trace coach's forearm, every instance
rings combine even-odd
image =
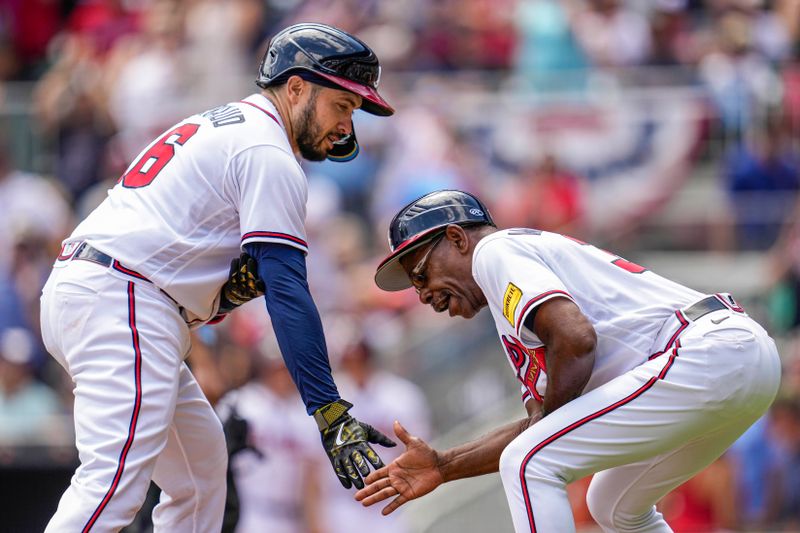
[[[529,427],[533,423],[540,418],[540,413],[535,413],[532,417],[517,421],[501,427],[476,440],[439,453],[439,469],[445,482],[463,478],[497,472],[499,468],[499,462],[502,452],[510,442]]]

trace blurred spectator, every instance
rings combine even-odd
[[[728,455],[736,473],[735,478],[737,524],[750,528],[760,529],[768,526],[767,517],[770,507],[770,499],[775,490],[775,480],[781,467],[781,459],[776,443],[770,433],[769,426],[771,416],[767,415],[750,427],[732,446]]]
[[[394,118],[391,126],[395,132],[393,148],[387,155],[372,198],[372,219],[388,224],[385,214],[395,211],[410,201],[436,189],[461,188],[468,187],[467,177],[454,159],[456,145],[453,133],[442,114],[422,105],[410,106],[406,107],[403,113]]]
[[[425,11],[427,16],[419,38],[419,48],[414,66],[425,69],[495,69],[508,68],[512,58],[515,41],[511,16],[514,4],[511,0],[444,0],[439,2],[427,3]]]
[[[3,140],[0,140],[0,206],[0,250],[0,292],[8,299],[0,304],[0,326],[23,326],[37,332],[39,323],[38,313],[40,292],[54,259],[58,254],[60,243],[70,229],[72,221],[70,209],[61,192],[53,183],[39,176],[14,169]],[[35,359],[41,353],[37,342],[32,355]]]
[[[692,47],[693,43],[690,26],[691,22],[686,9],[687,0],[660,0],[655,3],[654,11],[651,16],[651,33],[652,49],[648,63],[654,65],[670,66],[682,64],[688,62],[693,54]]]
[[[197,0],[188,2],[184,22],[186,41],[185,61],[178,68],[188,71],[190,79],[188,93],[178,96],[185,99],[189,94],[195,111],[213,107],[238,98],[252,88],[254,56],[252,52],[259,41],[265,3],[260,0]],[[223,19],[226,24],[219,24]]]
[[[660,504],[661,510],[673,531],[677,533],[708,533],[731,530],[737,525],[734,471],[730,460],[727,456],[723,456],[670,493]]]
[[[58,397],[48,386],[34,378],[31,366],[34,349],[34,343],[29,331],[19,328],[13,328],[0,332],[0,445],[45,444],[61,444],[68,439],[68,431],[59,416],[62,410]]]
[[[249,444],[259,452],[245,450],[233,456],[231,463],[240,503],[240,515],[236,531],[240,533],[323,533],[322,524],[317,521],[317,511],[323,498],[319,493],[319,474],[334,478],[327,470],[326,458],[319,450],[319,434],[313,420],[307,415],[291,378],[277,352],[270,349],[270,355],[260,361],[256,378],[223,398],[219,409],[223,411],[233,410],[247,422],[249,430]]]
[[[103,82],[103,66],[89,37],[77,34],[65,34],[55,49],[56,58],[52,66],[35,87],[33,97],[36,114],[44,133],[52,143],[55,156],[54,166],[56,177],[69,193],[72,199],[77,199],[90,187],[104,177],[106,147],[113,128],[107,112]]]
[[[519,179],[510,183],[508,190],[499,196],[502,207],[497,210],[501,226],[517,226],[534,228],[576,236],[583,234],[583,184],[581,178],[562,167],[552,153],[546,153],[538,164],[521,172]]]
[[[780,81],[765,58],[753,50],[753,30],[750,17],[746,14],[738,11],[730,11],[719,18],[716,24],[716,50],[702,59],[699,66],[699,75],[709,90],[711,98],[718,112],[724,131],[730,138],[737,139],[760,118],[757,114],[761,109],[778,104],[780,100]]]
[[[134,3],[121,0],[80,0],[71,12],[65,28],[70,34],[85,36],[88,40],[89,44],[98,55],[102,57],[110,51],[118,40],[139,31],[139,12],[133,9]]]
[[[739,249],[765,249],[773,245],[794,204],[797,192],[800,187],[800,154],[792,145],[783,122],[778,117],[770,117],[763,128],[755,128],[752,137],[730,150],[725,159],[725,183],[731,197],[738,236]]]
[[[108,61],[108,99],[109,113],[118,132],[119,158],[125,161],[125,165],[157,135],[181,118],[199,111],[191,98],[193,78],[189,65],[185,27],[186,5],[178,0],[153,0],[143,16],[142,34],[118,43]]]
[[[567,4],[558,0],[522,0],[518,3],[514,20],[519,34],[515,65],[516,73],[522,77],[533,89],[542,91],[575,90],[583,87],[587,62],[585,54],[574,36],[567,11]]]
[[[740,12],[745,14],[749,19],[749,25],[751,26],[754,49],[764,57],[773,62],[780,62],[788,59],[791,52],[790,27],[792,22],[786,18],[781,13],[773,9],[767,9],[765,0],[738,1],[736,9]]]
[[[797,531],[800,527],[800,397],[789,397],[775,402],[770,411],[770,424],[771,436],[774,440],[779,450],[779,468],[775,470],[777,489],[768,494],[770,505],[766,522],[771,527],[782,527],[784,531]]]
[[[765,285],[769,290],[768,309],[772,328],[780,333],[789,334],[784,361],[783,386],[790,395],[800,397],[800,324],[800,201],[787,217],[782,231],[775,244],[769,252]]]
[[[800,130],[800,66],[796,63],[785,66],[782,72],[783,84],[783,101],[782,106],[785,111],[786,118],[789,129],[796,135]]]
[[[594,65],[601,67],[621,67],[645,63],[651,48],[651,39],[649,23],[644,16],[619,0],[590,0],[584,9],[577,10],[573,18],[573,27],[578,40]]]
[[[4,139],[0,138],[0,203],[3,207],[0,211],[0,248],[5,251],[0,255],[0,274],[12,268],[13,250],[16,243],[27,238],[38,241],[43,241],[47,246],[46,253],[51,254],[51,261],[57,254],[61,240],[65,237],[70,228],[72,221],[70,207],[58,187],[42,177],[15,169]]]
[[[415,434],[430,435],[429,413],[426,400],[419,388],[408,380],[380,369],[375,353],[365,341],[360,340],[344,348],[338,365],[339,371],[336,375],[336,380],[341,396],[354,404],[352,414],[360,420],[366,420],[377,429],[386,435],[394,437],[393,422],[397,420],[410,430],[414,428]],[[381,516],[379,508],[365,508],[353,499],[352,493],[342,490],[334,476],[323,476],[322,493],[326,495],[322,502],[322,521],[325,525],[324,533],[348,533],[354,529],[386,533],[398,533],[409,531],[403,520],[403,515],[395,513],[389,516]],[[400,444],[397,448],[381,449],[381,457],[387,465],[403,451]]]
[[[13,0],[0,3],[0,20],[3,45],[0,54],[0,79],[37,79],[45,69],[48,44],[59,30],[63,22],[62,17],[63,2],[55,0]]]

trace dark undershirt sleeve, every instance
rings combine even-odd
[[[309,291],[305,258],[302,251],[290,246],[266,242],[251,242],[244,245],[245,251],[257,260],[258,272],[266,287],[265,298],[267,307],[281,352],[287,367],[299,391],[308,413],[311,414],[317,409],[340,398],[332,377],[322,325],[318,311]]]

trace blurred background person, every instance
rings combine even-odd
[[[511,181],[507,190],[503,191],[502,196],[508,199],[505,208],[501,214],[502,225],[527,227],[567,234],[573,236],[583,235],[584,213],[584,179],[562,167],[553,153],[545,152],[537,163],[521,169],[518,179]]]
[[[786,531],[797,531],[800,527],[800,431],[800,397],[795,396],[778,399],[772,409],[770,415],[770,429],[778,450],[778,463],[781,467],[776,469],[769,495],[769,501],[767,514],[763,523],[765,527],[776,527]]]
[[[21,328],[11,328],[0,332],[0,446],[22,445],[27,442],[34,442],[40,445],[50,443],[62,443],[69,433],[60,416],[64,411],[58,397],[49,386],[35,378],[33,371],[33,359],[35,346],[31,333]]]
[[[576,9],[573,22],[576,36],[594,65],[604,67],[618,67],[639,64],[646,60],[651,49],[651,32],[649,22],[636,8],[633,4],[627,4],[618,0],[589,0],[584,9]]]
[[[725,159],[723,173],[733,210],[736,247],[740,249],[755,249],[764,250],[772,247],[795,204],[800,184],[800,152],[794,143],[781,114],[775,113],[768,116],[764,123],[751,127],[749,133],[742,141],[731,145]]]
[[[374,350],[360,332],[351,326],[354,335],[342,349],[335,376],[342,393],[359,399],[358,416],[371,416],[377,430],[390,432],[394,421],[399,420],[411,427],[418,428],[421,434],[430,435],[430,416],[426,398],[418,386],[406,379],[380,368],[380,363]],[[339,494],[333,491],[335,484],[323,481],[321,492],[326,495],[319,503],[320,522],[325,526],[319,533],[346,533],[356,529],[389,533],[405,533],[410,531],[403,515],[383,517],[376,508],[365,508],[348,493]],[[386,451],[383,458],[386,465],[399,455],[400,451],[394,448]]]
[[[321,488],[324,456],[318,452],[318,432],[308,425],[308,420],[291,377],[282,360],[276,344],[258,354],[254,362],[254,377],[246,384],[223,397],[218,408],[223,419],[235,413],[247,422],[247,444],[252,449],[245,449],[231,457],[231,466],[240,506],[238,523],[235,530],[239,533],[258,533],[266,531],[278,533],[323,533],[318,509],[323,498]]]

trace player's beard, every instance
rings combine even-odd
[[[295,130],[297,133],[296,140],[301,156],[305,159],[311,161],[321,161],[325,160],[328,154],[322,145],[322,133],[316,119],[316,105],[319,88],[314,87],[305,106],[300,113]]]

